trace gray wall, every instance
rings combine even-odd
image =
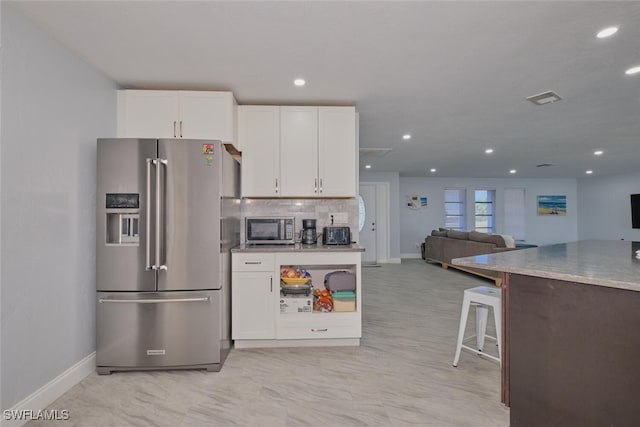
[[[418,178],[400,177],[400,249],[403,256],[420,253],[415,244],[422,242],[432,229],[444,226],[444,189],[449,188],[467,188],[467,202],[470,207],[473,199],[472,191],[476,189],[496,189],[496,232],[501,233],[504,219],[504,206],[502,200],[502,194],[505,188],[524,188],[526,201],[526,242],[541,245],[563,242],[576,241],[578,237],[577,226],[578,207],[577,198],[577,181],[573,179],[506,179],[454,178],[438,178],[426,177]],[[567,195],[567,216],[538,216],[536,208],[538,195]],[[428,197],[428,207],[414,210],[405,207],[406,196],[415,194]],[[473,218],[468,218],[468,228],[472,226]]]
[[[389,183],[390,191],[389,197],[390,209],[390,229],[389,231],[390,239],[389,258],[400,260],[400,204],[399,193],[400,183],[399,173],[395,172],[373,172],[359,171],[359,182],[382,183]]]
[[[116,127],[116,85],[82,60],[61,46],[4,2],[1,23],[2,53],[1,206],[2,256],[1,285],[2,289],[1,330],[2,349],[0,365],[2,408],[9,408],[94,351],[95,345],[95,151],[96,137],[114,137]]]
[[[632,229],[631,222],[630,194],[640,194],[640,173],[600,178],[596,177],[583,178],[578,180],[578,192],[579,210],[578,235],[580,240],[589,239],[614,240],[622,239],[640,241],[640,229]]]

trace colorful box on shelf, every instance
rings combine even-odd
[[[352,291],[332,291],[333,307],[334,312],[352,312],[356,311],[356,293]]]

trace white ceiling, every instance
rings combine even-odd
[[[240,104],[355,105],[360,114],[360,147],[392,147],[391,153],[379,158],[361,157],[361,168],[370,163],[373,171],[400,171],[402,176],[509,177],[509,169],[517,169],[517,178],[585,177],[586,169],[593,169],[593,177],[636,171],[640,169],[640,75],[626,76],[624,70],[640,63],[640,2],[235,2],[148,2],[64,2],[12,2],[15,7],[125,88],[232,90]],[[548,90],[555,90],[563,99],[555,104],[535,106],[524,98]],[[609,39],[595,39],[595,32],[609,25],[619,25],[620,31]],[[308,83],[303,89],[292,86],[294,77],[304,77]],[[414,135],[408,143],[400,138],[405,132]],[[496,149],[493,155],[483,154],[487,146]],[[599,158],[592,155],[597,148],[605,151]],[[535,168],[540,163],[554,164],[547,168]]]

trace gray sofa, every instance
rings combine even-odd
[[[475,231],[467,232],[452,230],[441,229],[439,230],[433,230],[431,235],[426,237],[425,241],[423,258],[428,262],[437,262],[441,264],[443,268],[453,267],[474,274],[491,279],[495,281],[496,286],[501,286],[502,278],[502,273],[488,270],[457,266],[451,264],[451,260],[455,258],[495,253],[513,250],[517,248],[507,248],[504,240],[501,235],[481,233]]]

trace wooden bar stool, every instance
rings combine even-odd
[[[492,359],[501,363],[501,301],[502,291],[500,288],[481,286],[464,290],[464,293],[459,329],[453,366],[457,367],[461,352],[463,348],[479,355]],[[465,338],[464,337],[468,315],[471,305],[476,306],[476,334]],[[486,328],[489,308],[493,309],[496,332],[496,337],[486,335]],[[498,346],[498,357],[483,352],[485,338],[491,339],[496,341]],[[463,344],[467,340],[476,337],[476,349]]]

